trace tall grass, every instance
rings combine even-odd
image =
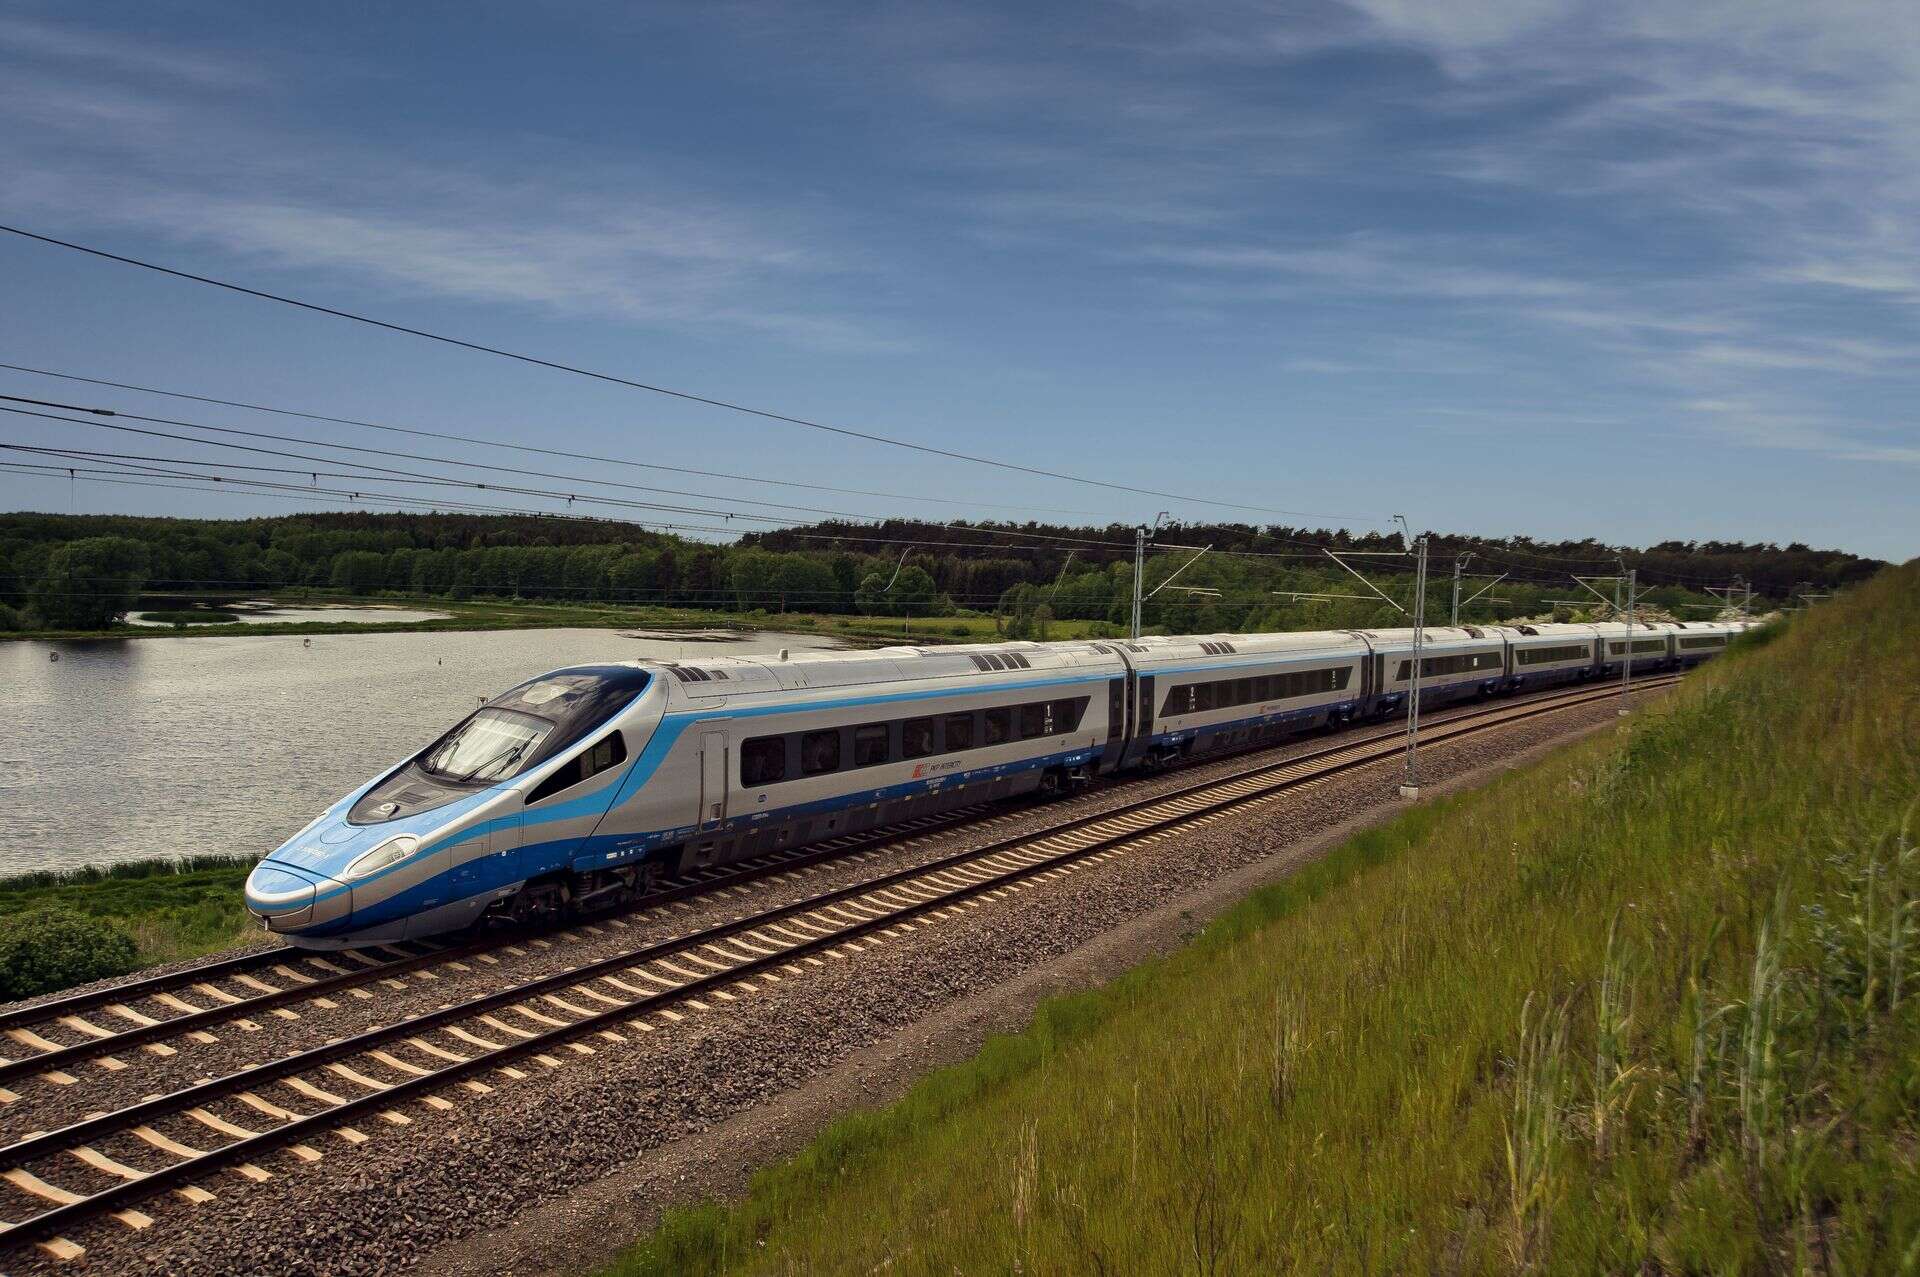
[[[141,966],[203,955],[236,945],[259,933],[243,906],[242,887],[254,860],[214,854],[177,858],[150,858],[60,872],[33,872],[0,878],[0,918],[53,906],[62,907],[113,923],[133,938]]]
[[[1907,565],[1716,662],[1659,708],[1477,792],[1418,807],[1242,904],[1181,950],[1095,991],[1046,1003],[1028,1029],[922,1081],[898,1104],[838,1121],[793,1159],[761,1172],[743,1202],[678,1211],[610,1269],[617,1274],[744,1272],[1908,1272],[1920,1258],[1920,1023],[1913,966],[1920,881],[1920,565]]]

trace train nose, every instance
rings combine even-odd
[[[317,902],[323,893],[342,887],[330,879],[271,861],[262,861],[250,874],[245,885],[245,900],[247,909],[270,930],[277,932],[294,931],[314,921]]]

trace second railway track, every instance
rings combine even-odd
[[[569,970],[555,972],[74,1122],[0,1148],[0,1175],[16,1192],[0,1213],[0,1247],[34,1240],[59,1257],[81,1253],[66,1234],[105,1214],[136,1230],[153,1222],[138,1206],[168,1190],[195,1204],[211,1200],[210,1177],[226,1168],[256,1181],[274,1175],[256,1160],[283,1148],[299,1161],[319,1160],[328,1142],[362,1143],[369,1137],[353,1123],[404,1126],[524,1074],[517,1066],[558,1068],[561,1053],[587,1055],[678,1022],[689,1008],[704,1010],[765,990],[816,967],[901,937],[956,910],[975,909],[1035,878],[1062,875],[1190,826],[1398,756],[1400,733],[1390,731],[1199,780],[1113,808],[880,875],[683,935],[642,944]],[[1588,688],[1543,699],[1478,708],[1427,727],[1435,744],[1606,699],[1614,690]]]

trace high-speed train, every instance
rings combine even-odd
[[[266,927],[302,947],[333,948],[434,935],[488,919],[539,921],[628,902],[663,874],[679,874],[960,806],[1075,787],[1100,774],[1243,750],[1330,725],[1406,712],[1415,632],[1399,629],[979,645],[575,666],[544,674],[495,697],[441,737],[339,801],[254,867],[245,887],[246,906]],[[1688,667],[1719,653],[1744,625],[1713,622],[1426,628],[1420,658],[1422,708],[1547,685]]]

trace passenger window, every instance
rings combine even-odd
[[[1020,731],[1023,739],[1037,738],[1050,734],[1048,720],[1049,716],[1047,703],[1030,703],[1020,707]]]
[[[1214,686],[1209,683],[1196,684],[1194,688],[1193,709],[1197,711],[1206,711],[1214,708]]]
[[[936,752],[934,719],[929,718],[904,720],[902,727],[903,757],[908,759],[924,757]]]
[[[974,741],[974,723],[972,713],[947,715],[944,720],[944,752],[956,752],[972,749]]]
[[[989,746],[1005,742],[1011,737],[1011,711],[1006,708],[987,709],[983,714],[984,744]]]
[[[1077,730],[1086,704],[1086,698],[1079,699],[1067,699],[1054,702],[1052,708],[1055,734],[1068,734]]]
[[[801,767],[803,775],[816,775],[838,770],[841,764],[841,751],[840,734],[837,728],[805,733],[801,738]]]
[[[786,778],[786,739],[777,736],[750,739],[743,744],[741,752],[741,782],[744,787],[752,788],[777,783]]]
[[[886,763],[889,758],[889,725],[883,723],[866,725],[855,728],[853,745],[854,767],[865,767]]]

